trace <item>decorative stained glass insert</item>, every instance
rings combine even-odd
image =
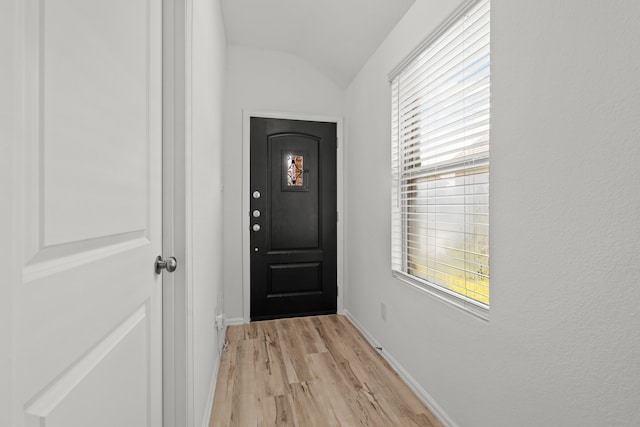
[[[303,186],[304,176],[303,178],[304,171],[303,167],[304,157],[301,155],[291,154],[287,154],[285,162],[285,167],[287,170],[287,187],[299,187]]]

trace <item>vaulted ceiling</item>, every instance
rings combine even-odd
[[[283,51],[301,57],[316,67],[342,87],[346,87],[374,51],[409,8],[416,0],[222,0],[222,7],[228,43],[232,45],[238,45]]]

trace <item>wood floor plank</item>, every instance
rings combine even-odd
[[[242,330],[238,327],[228,328],[227,335],[225,342],[224,350],[221,357],[218,379],[216,386],[214,404],[211,412],[216,414],[216,419],[223,420],[231,420],[232,399],[232,395],[235,382],[237,366],[236,364],[237,350],[237,338],[236,334]],[[233,345],[231,345],[230,339],[233,340]],[[210,423],[210,427],[215,425]],[[213,417],[210,419],[213,421]]]
[[[257,425],[257,412],[255,407],[257,403],[255,392],[255,354],[254,349],[256,344],[254,339],[246,339],[238,342],[237,363],[237,376],[232,394],[231,408],[231,426],[245,426]]]
[[[352,324],[342,316],[322,316],[266,321],[228,327],[225,347],[221,361],[209,427],[261,427],[284,426],[305,427],[400,426],[443,427],[440,423]]]
[[[345,317],[335,316],[328,319],[336,325],[335,329],[347,342],[355,342],[359,343],[350,348],[355,352],[354,356],[367,370],[366,376],[373,381],[369,384],[380,394],[380,398],[386,400],[397,416],[404,417],[409,413],[424,414],[431,415],[425,406],[405,384],[394,370],[390,367],[386,361],[380,357],[376,350],[372,348],[358,330],[352,327],[349,321]]]
[[[286,395],[290,393],[290,388],[283,357],[281,350],[281,346],[277,344],[278,338],[273,322],[265,322],[259,326],[259,338],[255,340],[257,358],[256,363],[256,380],[261,382],[262,387],[258,390],[262,390],[265,395],[273,396]]]
[[[291,406],[290,399],[288,395],[281,396],[274,396],[276,410],[275,427],[295,427],[293,415],[293,411]]]
[[[324,427],[322,420],[324,417],[324,408],[319,407],[319,396],[315,396],[315,388],[312,388],[310,383],[306,382],[291,384],[291,400],[293,411],[295,425],[299,426],[320,427]]]
[[[341,424],[349,424],[358,425],[360,420],[364,418],[359,414],[357,402],[350,390],[346,389],[334,360],[329,352],[309,355],[311,362],[311,370],[315,379],[312,383],[317,384],[324,390],[324,407],[332,411]]]
[[[283,358],[283,363],[285,367],[285,371],[289,382],[291,384],[300,382],[300,378],[299,380],[296,369],[294,365],[293,359],[288,346],[287,343],[278,336],[278,342],[277,342],[280,346],[281,353]]]
[[[283,319],[278,323],[281,329],[280,337],[282,345],[287,349],[287,353],[289,357],[289,361],[293,367],[298,381],[309,381],[311,376],[307,364],[306,360],[302,355],[306,354],[304,351],[304,343],[299,336],[295,328],[295,324],[289,319]]]
[[[258,396],[257,400],[258,402],[258,413],[257,418],[258,426],[272,426],[276,425],[277,412],[276,409],[276,399],[272,396]]]
[[[300,328],[302,335],[308,343],[309,347],[308,353],[310,354],[315,352],[319,353],[328,351],[322,338],[318,333],[314,320],[318,320],[318,317],[303,317],[301,323],[302,327]]]
[[[391,425],[391,420],[384,407],[380,405],[379,399],[366,382],[373,380],[367,378],[362,367],[357,363],[353,363],[352,355],[349,348],[341,342],[331,338],[329,333],[327,342],[327,346],[336,366],[336,370],[340,382],[343,386],[341,393],[348,396],[353,408],[357,408],[357,414],[359,418],[367,421],[367,425],[375,424],[375,420],[381,420],[383,424]]]

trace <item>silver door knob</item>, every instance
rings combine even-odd
[[[260,230],[261,228],[259,224],[254,224],[252,227],[253,231],[256,232]]]
[[[259,217],[260,217],[261,213],[259,210],[255,210],[252,212],[252,216],[256,218]]]
[[[158,256],[155,261],[155,273],[160,274],[164,268],[169,272],[174,272],[177,267],[177,261],[175,257],[169,257],[167,261],[163,260],[162,256]]]

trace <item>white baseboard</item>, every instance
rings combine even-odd
[[[215,395],[215,391],[222,357],[222,350],[218,344],[219,349],[214,366],[214,371],[212,376],[211,381],[208,398],[207,402],[208,402],[207,410],[205,412],[202,422],[202,427],[209,427],[210,419],[213,407],[213,403]],[[221,331],[218,341],[224,341],[224,337],[226,336],[226,325]]]
[[[441,422],[446,427],[458,427],[443,409],[415,379],[410,374],[389,352],[384,349],[378,353],[387,361],[400,377],[427,407]],[[369,342],[374,347],[382,347],[378,341],[361,325],[349,311],[345,309],[344,314]]]
[[[243,317],[240,317],[236,318],[229,318],[225,319],[225,324],[230,326],[235,325],[240,325],[245,324],[244,318]]]

